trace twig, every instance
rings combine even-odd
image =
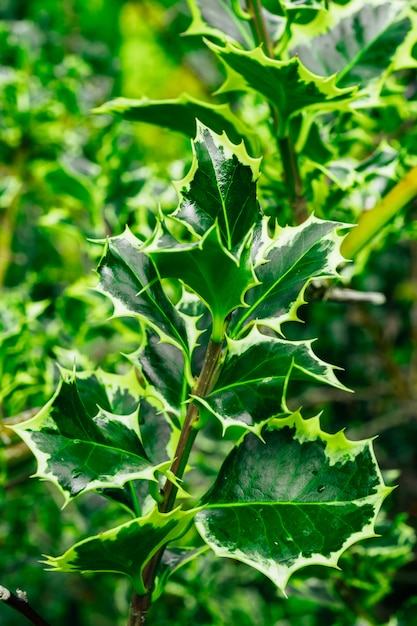
[[[0,585],[0,600],[17,611],[35,626],[50,626],[50,624],[41,617],[29,604],[27,598],[26,593],[18,589],[15,594],[5,587]]]

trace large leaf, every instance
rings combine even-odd
[[[164,515],[154,509],[145,516],[139,518],[75,544],[60,557],[47,557],[45,563],[52,570],[64,572],[114,572],[124,574],[131,579],[137,593],[142,594],[147,593],[142,581],[143,568],[152,556],[165,544],[178,538],[184,531],[194,516],[197,509],[184,512],[178,509]]]
[[[253,273],[250,255],[250,245],[248,237],[243,243],[237,258],[227,251],[222,244],[219,228],[216,223],[198,242],[187,244],[178,243],[160,224],[152,240],[147,243],[143,250],[154,262],[162,278],[175,278],[180,280],[193,290],[207,306],[211,313],[213,326],[212,335],[214,341],[221,341],[223,337],[225,319],[235,309],[245,305],[244,296],[247,290],[256,283]]]
[[[263,440],[252,434],[246,435],[227,457],[212,488],[203,499],[204,510],[196,515],[196,525],[202,537],[218,555],[242,561],[261,571],[273,581],[280,589],[284,589],[290,575],[302,567],[314,564],[336,566],[340,554],[355,541],[374,536],[375,519],[383,500],[391,490],[384,485],[375,459],[370,440],[356,442],[348,441],[342,431],[332,436],[321,431],[318,417],[304,421],[299,413],[275,420],[262,432]]]
[[[367,85],[371,81],[379,77],[386,69],[410,30],[412,24],[410,19],[404,15],[404,7],[408,4],[400,0],[394,2],[382,2],[366,3],[358,12],[343,19],[332,29],[327,33],[312,39],[307,43],[296,47],[292,52],[298,56],[306,67],[316,74],[330,76],[337,73],[337,85],[343,87],[354,84]]]
[[[241,50],[228,43],[224,46],[219,46],[212,43],[206,44],[212,49],[225,66],[227,71],[227,79],[219,91],[222,92],[238,90],[255,90],[262,94],[278,110],[278,137],[285,137],[288,133],[288,122],[292,115],[301,111],[315,109],[321,112],[339,108],[353,97],[353,92],[351,88],[341,89],[337,87],[335,77],[324,78],[314,74],[296,57],[286,61],[278,61],[267,57],[260,47],[249,52]]]
[[[252,226],[261,217],[256,195],[256,181],[259,176],[259,160],[250,158],[242,145],[232,145],[225,134],[221,138],[199,124],[197,136],[193,143],[194,161],[191,169],[187,176],[176,184],[180,197],[179,207],[173,215],[193,228],[194,233],[202,236],[218,221],[222,243],[230,251],[236,248],[247,235]]]
[[[255,272],[260,283],[248,292],[245,298],[248,308],[236,311],[229,326],[228,333],[231,337],[236,337],[251,324],[258,323],[272,328],[279,333],[282,323],[289,320],[297,320],[297,308],[304,303],[303,293],[310,280],[337,277],[337,267],[344,260],[339,251],[343,237],[337,234],[336,229],[345,225],[318,219],[312,215],[302,224],[296,227],[277,227],[271,236],[268,232],[268,224],[265,219],[261,228],[257,233],[253,244]]]
[[[145,122],[160,126],[166,127],[174,131],[182,132],[191,138],[195,138],[197,127],[196,120],[200,120],[203,124],[219,134],[225,131],[232,141],[238,143],[243,139],[247,139],[251,144],[256,145],[256,137],[252,131],[244,125],[242,121],[232,113],[228,104],[214,104],[198,100],[186,94],[182,94],[178,98],[156,101],[145,98],[139,99],[117,98],[107,102],[93,110],[94,113],[114,114],[130,121]]]
[[[100,282],[97,290],[110,297],[113,303],[115,316],[135,316],[153,328],[165,341],[169,341],[184,350],[186,355],[189,351],[187,331],[185,322],[163,291],[153,264],[141,250],[143,243],[139,240],[127,228],[123,234],[109,239],[102,258],[97,269],[100,277]]]
[[[311,349],[311,342],[306,341],[292,342],[261,334],[255,326],[248,336],[238,341],[228,340],[229,349],[223,365],[219,373],[218,380],[210,394],[202,398],[195,398],[194,401],[200,405],[203,411],[207,411],[219,419],[224,428],[234,425],[246,426],[258,434],[265,421],[281,412],[285,406],[285,391],[289,376],[294,380],[314,380],[341,388],[346,389],[336,378],[333,368],[318,358]]]
[[[121,398],[127,397],[130,406],[132,396],[138,391],[134,386],[134,379],[131,375],[127,381],[130,388],[126,386],[126,379],[121,378],[119,388],[113,388],[113,393],[119,413],[113,413],[112,401],[105,389],[105,381],[100,385],[94,373],[77,384],[75,376],[62,380],[54,396],[35,417],[14,427],[36,457],[38,466],[36,476],[54,482],[61,491],[66,502],[87,491],[120,488],[129,480],[138,479],[155,481],[154,473],[162,466],[153,466],[148,459],[139,436],[137,413],[138,397],[136,397],[136,410],[122,414]],[[83,391],[83,397],[80,393],[79,386]]]

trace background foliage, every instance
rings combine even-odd
[[[226,97],[209,95],[223,82],[224,68],[196,36],[178,37],[191,23],[186,2],[96,0],[63,2],[0,1],[1,94],[0,117],[0,386],[2,492],[0,506],[1,584],[25,589],[34,605],[47,608],[52,624],[125,624],[130,592],[126,580],[103,575],[78,576],[45,573],[38,563],[41,554],[61,554],[82,535],[93,534],[120,520],[118,510],[92,495],[61,510],[60,496],[45,484],[28,479],[35,466],[23,445],[6,426],[33,413],[50,399],[59,379],[57,365],[124,373],[129,365],[121,355],[137,348],[138,327],[132,318],[110,319],[110,303],[91,288],[98,282],[93,273],[102,249],[86,240],[121,234],[127,224],[135,234],[151,234],[159,202],[167,212],[176,208],[176,193],[169,180],[182,178],[192,161],[188,139],[182,134],[140,122],[133,124],[90,112],[116,96],[153,100],[178,98],[181,92],[221,105]],[[383,537],[351,548],[342,558],[343,572],[306,570],[292,578],[287,601],[278,596],[271,582],[239,563],[207,557],[182,568],[169,585],[166,600],[158,605],[158,624],[177,622],[208,624],[355,624],[362,606],[373,614],[376,624],[411,624],[417,619],[416,562],[412,552],[417,512],[416,432],[417,326],[417,291],[416,202],[394,218],[351,281],[354,288],[384,293],[385,305],[314,300],[304,311],[306,325],[285,331],[296,338],[319,337],[314,348],[321,358],[344,367],[340,377],[356,394],[347,394],[334,389],[305,389],[298,400],[312,416],[325,407],[322,419],[325,429],[334,432],[347,425],[347,436],[356,439],[380,434],[374,445],[387,482],[401,484],[388,501],[380,521]],[[317,201],[315,211],[323,218],[356,221],[358,208],[387,192],[409,167],[417,164],[416,104],[417,84],[415,70],[398,69],[381,88],[391,105],[374,109],[361,130],[347,111],[336,118],[327,138],[313,124],[307,139],[322,150],[321,168],[308,157],[302,166]],[[285,221],[291,207],[277,205],[281,187],[267,173],[278,166],[273,154],[265,154],[262,202]],[[219,465],[218,443],[208,437],[200,439],[197,458],[209,485]],[[255,98],[250,107],[252,125],[266,116],[265,104]],[[22,618],[0,605],[0,620],[7,626],[19,625]],[[380,35],[401,31],[401,22],[393,11]],[[330,169],[322,165],[330,160],[329,146],[334,145],[344,158]],[[360,79],[353,67],[340,86],[345,87]],[[304,41],[294,42],[301,59],[308,59]],[[416,43],[407,52],[416,58]],[[320,71],[315,60],[309,69]],[[198,30],[195,18],[190,32]]]

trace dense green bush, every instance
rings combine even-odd
[[[2,586],[26,590],[31,604],[52,624],[126,624],[133,581],[129,625],[138,624],[149,608],[149,623],[254,624],[412,624],[416,618],[415,573],[415,378],[416,300],[414,196],[417,192],[416,85],[416,2],[288,0],[196,2],[74,2],[0,3],[1,95],[0,180],[0,383],[2,495],[1,506]],[[4,625],[20,624],[24,618],[3,603],[0,613]],[[94,572],[84,575],[45,573],[39,562],[43,553],[52,569]],[[399,484],[375,519],[383,499],[391,490],[383,485]],[[56,487],[28,479],[35,471]],[[321,567],[339,558],[340,571]],[[13,428],[36,454],[37,470],[32,456]],[[338,373],[327,362],[344,366]]]

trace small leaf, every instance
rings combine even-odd
[[[277,227],[271,237],[268,233],[268,224],[265,218],[261,230],[257,231],[253,246],[255,271],[259,284],[250,289],[245,298],[248,308],[236,311],[228,328],[228,334],[235,338],[251,324],[257,323],[271,328],[280,334],[282,322],[297,319],[297,308],[304,303],[303,294],[308,283],[312,280],[338,276],[337,268],[344,260],[339,251],[343,237],[337,234],[336,229],[347,225],[329,221],[323,221],[311,215],[304,223],[296,227]]]
[[[64,496],[66,503],[80,494],[88,491],[115,488],[122,488],[127,481],[136,479],[147,480],[155,480],[154,474],[157,470],[162,470],[162,466],[153,466],[148,459],[141,443],[137,423],[137,410],[130,414],[116,415],[96,405],[94,413],[91,401],[83,403],[78,388],[77,379],[73,376],[67,380],[62,380],[54,396],[36,416],[28,421],[15,426],[14,429],[30,448],[37,459],[38,466],[36,476],[50,481],[56,484]],[[97,394],[97,379],[92,375],[91,380],[92,393],[97,397],[103,397],[105,391]],[[89,383],[89,379],[83,378],[80,386],[86,393]],[[110,400],[108,396],[103,403],[109,406]]]
[[[255,134],[236,116],[232,112],[228,104],[215,104],[201,101],[186,94],[182,94],[176,99],[156,101],[145,98],[139,99],[117,98],[107,102],[93,110],[94,113],[105,114],[114,114],[130,121],[145,122],[168,128],[174,131],[181,132],[192,138],[196,136],[197,127],[196,120],[199,120],[219,135],[224,131],[233,142],[239,143],[243,138],[251,145],[255,146],[257,142]]]
[[[237,259],[228,252],[222,244],[219,228],[215,225],[197,242],[186,244],[178,243],[160,224],[155,232],[153,239],[147,243],[143,250],[154,262],[162,278],[176,278],[180,280],[198,294],[211,312],[213,325],[212,336],[214,341],[222,341],[226,317],[235,309],[245,305],[244,296],[247,290],[256,283],[253,272],[250,256],[249,238],[243,242]]]
[[[358,12],[343,19],[332,29],[327,33],[312,39],[307,43],[296,47],[291,53],[297,54],[306,67],[316,74],[330,76],[337,73],[337,85],[343,87],[356,84],[367,85],[374,79],[379,78],[386,69],[410,30],[412,21],[404,15],[405,3],[401,0],[395,2],[373,3],[366,3]]]
[[[302,64],[300,60],[296,57],[286,61],[279,61],[271,59],[265,55],[261,48],[257,48],[249,52],[241,50],[228,43],[223,47],[207,42],[208,46],[225,65],[227,72],[227,79],[218,92],[241,90],[255,90],[262,94],[278,111],[278,136],[282,138],[288,135],[288,122],[292,115],[300,111],[316,109],[322,112],[339,108],[351,100],[354,94],[352,88],[340,89],[336,86],[336,77],[323,78],[314,74]]]
[[[311,349],[311,341],[292,342],[261,334],[255,326],[246,338],[237,341],[228,340],[229,349],[223,365],[219,373],[218,380],[211,393],[203,398],[194,398],[194,402],[213,415],[222,423],[224,429],[233,425],[245,426],[258,433],[265,422],[285,409],[285,391],[289,377],[293,380],[314,380],[343,389],[347,389],[337,379],[334,373],[334,368],[318,358]]]
[[[147,515],[124,524],[75,544],[60,557],[54,557],[48,556],[44,562],[51,570],[63,572],[114,572],[127,575],[131,580],[138,594],[146,593],[142,578],[143,568],[152,556],[165,544],[178,538],[186,529],[198,509],[189,510],[185,512],[177,509],[167,514],[163,514],[154,509]]]
[[[191,169],[187,176],[176,184],[180,197],[179,207],[172,215],[192,227],[194,233],[202,236],[218,221],[223,245],[230,251],[236,248],[247,235],[253,225],[261,215],[256,197],[256,181],[259,176],[259,159],[250,158],[246,152],[243,145],[237,146],[231,143],[225,134],[220,137],[199,124],[197,138],[193,141],[194,161]]]
[[[168,341],[184,350],[187,355],[189,350],[186,325],[183,319],[165,294],[159,281],[158,276],[151,261],[141,250],[143,243],[138,239],[127,228],[124,234],[109,239],[102,258],[97,269],[100,278],[100,282],[97,290],[110,297],[114,305],[114,316],[135,316],[153,328],[163,340]]]
[[[332,436],[321,431],[318,417],[305,421],[298,412],[285,418],[273,420],[262,432],[263,440],[249,433],[235,447],[225,461],[213,486],[203,499],[204,510],[196,515],[196,525],[202,537],[218,556],[230,557],[246,563],[264,573],[283,591],[292,572],[308,565],[319,564],[335,567],[342,552],[354,542],[374,536],[374,524],[382,501],[392,490],[384,485],[372,448],[371,440],[351,442],[340,432]]]

